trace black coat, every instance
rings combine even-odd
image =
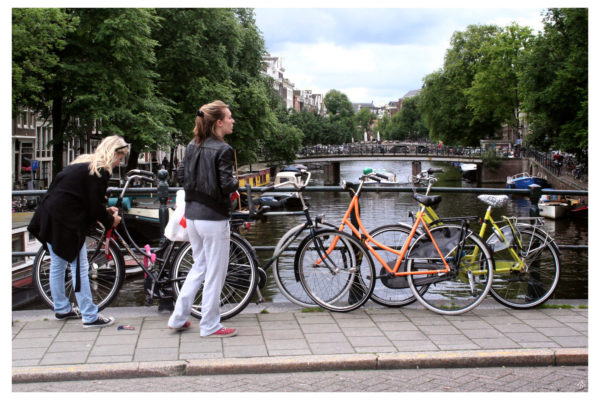
[[[178,172],[179,180],[183,171],[183,178],[186,202],[195,201],[204,205],[220,216],[229,218],[231,204],[229,195],[238,189],[239,182],[233,175],[234,158],[233,149],[226,143],[209,136],[200,147],[192,140],[187,146],[182,168]]]
[[[106,192],[108,184],[109,174],[105,169],[101,169],[101,176],[89,175],[89,163],[70,164],[58,174],[41,200],[28,227],[29,231],[46,247],[46,243],[50,243],[55,253],[62,258],[70,262],[75,260],[84,243],[87,230],[99,220],[107,229],[112,226],[114,219],[106,209]]]

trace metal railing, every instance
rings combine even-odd
[[[431,187],[431,192],[448,193],[500,194],[515,194],[528,197],[531,203],[530,216],[539,216],[539,210],[537,204],[542,195],[557,195],[588,196],[588,190],[570,190],[542,189],[537,185],[531,185],[529,189],[482,188]],[[159,188],[155,187],[127,188],[126,193],[131,195],[142,194],[157,194],[162,208],[167,206],[168,197],[175,194],[182,187],[165,187],[162,181],[163,186]],[[362,188],[362,192],[414,192],[425,192],[427,188],[423,187],[370,186]],[[303,189],[304,192],[349,192],[340,186],[308,186]],[[20,190],[12,192],[12,196],[40,196],[46,193],[46,190]],[[303,215],[303,211],[285,211],[281,212],[267,212],[264,216],[280,216]],[[587,245],[559,245],[560,249],[575,250],[588,249]],[[121,193],[122,188],[109,188],[107,192],[108,196],[113,198]],[[12,252],[13,257],[24,256],[34,256],[36,252]],[[276,246],[253,246],[258,251],[273,251]],[[247,187],[239,190],[249,191],[248,195],[253,192],[261,192],[264,188],[256,187]],[[272,192],[289,192],[289,188],[276,188],[268,190]],[[165,226],[167,221],[161,221],[161,226]]]

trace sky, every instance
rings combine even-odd
[[[452,34],[457,31],[465,31],[469,24],[491,24],[506,26],[514,22],[522,26],[529,26],[536,32],[542,29],[542,8],[354,8],[266,8],[256,7],[255,12],[257,25],[263,34],[267,50],[271,56],[282,57],[284,74],[298,89],[307,89],[323,95],[331,89],[336,89],[347,95],[352,103],[374,103],[377,107],[397,100],[410,91],[421,88],[424,76],[442,68],[445,52],[449,47]]]

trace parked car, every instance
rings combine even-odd
[[[421,145],[416,147],[416,153],[419,154],[426,154],[430,151],[429,150],[426,146],[424,146]]]

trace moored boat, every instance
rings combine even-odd
[[[469,181],[475,181],[477,178],[477,165],[473,163],[461,163],[460,165],[462,178]]]
[[[526,172],[507,177],[507,182],[506,187],[516,189],[529,189],[529,185],[536,184],[544,188],[548,188],[552,186],[546,181],[548,180],[538,176],[532,176]]]
[[[25,256],[23,257],[12,257],[12,308],[18,308],[27,304],[37,298],[37,293],[33,287],[32,278],[32,269],[35,256]],[[12,214],[12,251],[25,252],[37,252],[41,246],[41,243],[27,231],[27,226],[33,215],[33,212],[16,212]]]
[[[262,193],[260,197],[254,201],[258,204],[270,206],[273,209],[284,209],[289,211],[302,210],[302,205],[297,193],[294,189],[294,187],[290,185],[290,192],[269,191]],[[299,185],[302,184],[303,172],[307,170],[306,166],[302,165],[292,165],[284,168],[276,174],[274,181],[274,186],[287,182],[295,182]]]
[[[375,179],[369,178],[365,180],[364,184],[394,184],[398,183],[396,175],[394,172],[388,171],[384,169],[379,169],[371,171],[379,174],[376,179],[380,179],[376,181]]]
[[[549,202],[542,202],[538,203],[539,212],[540,216],[552,219],[557,219],[565,217],[570,209],[570,205],[568,203],[556,202],[551,201]]]

